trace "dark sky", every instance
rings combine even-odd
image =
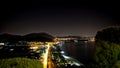
[[[95,35],[97,31],[109,26],[117,25],[118,27],[120,21],[119,20],[120,17],[119,16],[120,14],[119,5],[116,1],[116,3],[111,2],[102,2],[90,3],[92,2],[84,3],[57,3],[51,3],[47,2],[43,3],[18,3],[20,2],[15,3],[11,3],[5,4],[1,6],[1,11],[2,11],[0,14],[1,14],[0,27],[0,33],[6,33],[22,35],[35,32],[36,33],[41,32],[45,32],[49,33],[54,36],[64,36],[69,35],[86,36],[95,36]]]

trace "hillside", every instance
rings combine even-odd
[[[1,34],[0,37],[0,42],[12,42],[25,41],[35,41],[48,42],[53,41],[54,37],[47,33],[31,33],[26,35],[20,36],[22,35],[15,35],[4,33],[6,34]]]

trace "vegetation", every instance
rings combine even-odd
[[[95,38],[96,40],[96,42],[100,40],[102,41],[106,41],[118,44],[120,44],[120,27],[110,27],[108,28],[101,30],[103,31],[98,31]]]
[[[120,46],[118,44],[106,42],[104,41],[99,41],[99,43],[97,43],[96,51],[94,57],[95,68],[117,68],[115,67],[120,65],[120,64],[117,63],[120,61],[120,60],[119,56],[120,58]]]
[[[22,58],[11,58],[7,59],[1,59],[0,62],[0,68],[43,68],[42,63],[41,65],[40,61],[34,59]]]
[[[97,35],[96,36],[96,43],[95,41],[96,46],[95,55],[94,53],[93,61],[90,65],[89,67],[92,68],[120,68],[120,27],[111,27],[106,29],[105,29],[101,31],[98,31]]]

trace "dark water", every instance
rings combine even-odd
[[[69,53],[67,54],[73,57],[84,64],[88,64],[90,61],[91,63],[91,61],[94,51],[95,47],[94,49],[94,42],[84,41],[72,42],[74,41],[67,41],[62,43],[63,45],[62,46],[62,50],[63,50],[67,53]]]

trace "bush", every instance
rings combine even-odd
[[[34,59],[22,58],[10,58],[8,59],[1,59],[0,62],[0,68],[43,68],[43,67],[40,61]]]
[[[120,50],[120,46],[118,44],[105,42],[106,41],[102,41],[98,43],[97,42],[96,51],[94,57],[95,66],[97,66],[97,68],[109,68],[113,67],[114,68],[116,64],[116,61],[117,63],[120,59],[119,58]],[[118,62],[117,65],[118,67]]]

